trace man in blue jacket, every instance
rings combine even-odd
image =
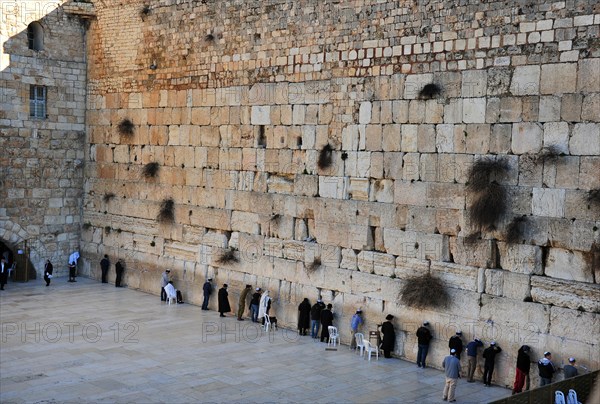
[[[468,343],[466,348],[467,352],[468,365],[467,380],[470,383],[474,382],[473,378],[474,374],[477,364],[477,354],[478,348],[483,347],[483,344],[479,338],[474,338],[474,340]]]
[[[204,284],[203,287],[203,303],[201,309],[204,310],[208,310],[208,306],[210,294],[212,293],[212,286],[211,284],[212,278],[208,278]]]

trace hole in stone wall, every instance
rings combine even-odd
[[[263,125],[259,125],[258,128],[257,143],[257,147],[265,148],[267,145],[265,133],[265,126]]]

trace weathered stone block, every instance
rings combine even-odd
[[[583,59],[579,61],[579,69],[577,77],[577,91],[587,93],[600,92],[600,58],[590,58],[588,59]]]
[[[544,124],[544,138],[543,143],[544,147],[554,146],[559,152],[567,154],[569,153],[569,126],[567,122],[552,122]]]
[[[560,120],[561,100],[558,96],[541,96],[539,104],[539,122],[551,122]]]
[[[573,309],[581,309],[588,312],[596,313],[600,312],[600,299],[598,299],[600,292],[600,285],[566,280],[561,280],[547,277],[533,276],[531,280],[532,294],[532,299],[536,302]]]
[[[502,268],[512,272],[526,274],[543,274],[542,263],[542,251],[540,247],[532,245],[522,244],[515,244],[500,242],[498,242],[499,261]]]
[[[557,64],[545,64],[541,66],[540,93],[543,94],[549,94],[572,93],[576,91],[577,69],[577,64],[573,63],[559,63]]]
[[[484,70],[469,70],[462,72],[462,89],[461,94],[463,98],[481,97],[486,95],[487,89],[487,72]]]
[[[495,247],[493,244],[492,240],[470,240],[467,242],[464,237],[450,237],[450,253],[451,253],[455,263],[462,265],[488,268],[493,267],[496,260],[495,253]]]
[[[561,336],[565,338],[590,344],[598,345],[598,331],[600,328],[600,318],[599,314],[582,312],[578,310],[574,310],[557,307],[551,307],[550,314],[550,325],[549,334],[557,336]]]
[[[544,271],[547,276],[569,280],[594,283],[594,278],[593,267],[587,254],[577,251],[573,251],[557,248],[550,248],[548,254]]]
[[[394,199],[394,181],[387,179],[383,179],[379,180],[374,180],[371,185],[371,195],[370,200],[377,202],[393,203]]]
[[[546,330],[549,324],[550,312],[550,307],[542,304],[524,302],[500,297],[496,297],[485,294],[481,295],[481,307],[479,317],[482,321],[492,320],[495,326],[511,328],[525,329],[529,329],[532,323],[540,330]],[[519,317],[514,315],[519,312]]]
[[[535,123],[525,122],[521,123],[517,123],[513,124],[511,146],[513,153],[517,154],[534,153],[538,153],[542,146],[543,133],[541,126]]]
[[[341,177],[319,176],[319,196],[326,198],[347,199],[348,185],[349,179],[346,177]]]
[[[539,93],[540,73],[540,66],[531,65],[529,66],[517,66],[513,73],[510,90],[513,95],[536,95]]]
[[[451,263],[433,262],[431,264],[431,271],[432,275],[441,279],[444,284],[454,288],[476,292],[478,288],[477,282],[479,269],[476,267],[461,265]]]
[[[600,124],[592,123],[581,123],[574,126],[572,135],[569,144],[569,148],[572,155],[596,155],[600,154]]]
[[[462,121],[465,123],[485,123],[486,105],[486,98],[468,98],[463,100],[462,111],[463,117]]]
[[[565,193],[565,189],[533,188],[532,207],[532,213],[535,215],[542,216],[557,217],[559,218],[564,217]]]

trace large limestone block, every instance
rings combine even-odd
[[[369,195],[370,183],[369,179],[363,178],[350,178],[348,188],[348,197],[355,200],[359,200],[368,201],[369,199]]]
[[[550,316],[550,325],[549,334],[557,336],[562,336],[569,339],[595,345],[600,344],[600,315],[596,313],[588,313],[577,310],[568,309],[557,307],[551,307]]]
[[[477,284],[479,268],[450,263],[436,262],[431,262],[431,271],[432,275],[442,280],[445,285],[453,288],[472,291],[476,292],[479,289]]]
[[[600,294],[600,285],[558,279],[547,277],[533,276],[531,280],[532,294],[533,300],[540,303],[573,309],[582,309],[587,312],[600,313],[600,300],[598,297]]]
[[[376,274],[388,277],[394,275],[395,269],[395,262],[396,260],[394,256],[389,254],[379,253],[375,252],[377,253],[373,253],[373,270]]]
[[[563,189],[533,188],[532,207],[532,212],[534,215],[560,218],[564,217],[565,199],[566,191]]]
[[[429,183],[427,190],[427,203],[437,208],[460,209],[464,209],[465,205],[464,188],[464,184],[436,183]]]
[[[319,176],[319,195],[324,198],[347,199],[348,188],[348,184],[349,180],[347,177]]]
[[[503,271],[503,296],[518,301],[524,301],[531,297],[530,276],[525,274],[515,273]]]
[[[252,106],[251,115],[251,125],[271,125],[271,115],[270,106],[266,105],[260,106]]]
[[[418,276],[422,276],[428,273],[430,268],[431,262],[430,260],[424,260],[412,258],[400,257],[396,257],[396,265],[395,274],[397,278],[402,279],[407,279]]]
[[[487,81],[488,79],[486,70],[469,70],[462,72],[462,97],[464,98],[481,97],[486,95],[487,89]]]
[[[309,175],[297,174],[295,178],[294,187],[294,194],[296,195],[307,196],[312,197],[318,194],[318,176],[313,175]]]
[[[394,188],[395,186],[394,194],[395,198],[394,202],[401,205],[425,206],[429,203],[427,201],[428,189],[428,184],[421,182],[412,183],[407,181],[394,181]]]
[[[404,99],[417,99],[421,90],[422,90],[424,86],[431,83],[433,79],[433,74],[427,73],[429,74],[411,74],[406,76],[405,84],[404,89]]]
[[[579,184],[580,188],[587,189],[596,189],[600,188],[600,175],[597,173],[600,172],[600,156],[592,156],[590,157],[581,157],[581,164],[579,180]]]
[[[464,237],[450,237],[450,253],[451,253],[455,263],[462,265],[487,268],[493,267],[496,260],[496,249],[493,240],[468,240],[466,241]]]
[[[351,293],[358,295],[362,295],[368,298],[377,299],[379,300],[382,287],[382,283],[386,278],[381,277],[381,276],[368,273],[361,272],[357,272],[353,271],[351,281]]]
[[[534,245],[520,244],[514,244],[502,242],[497,242],[500,265],[503,269],[516,273],[527,274],[536,274],[540,275],[543,273],[542,264],[542,249],[539,247]]]
[[[577,86],[577,91],[587,93],[600,92],[600,58],[590,58],[588,59],[583,59],[579,61],[579,66]]]
[[[359,124],[367,124],[371,123],[371,116],[372,106],[371,102],[362,102],[361,104],[360,102],[359,113]]]
[[[600,155],[600,124],[594,123],[579,123],[574,126],[572,135],[569,142],[569,148],[572,155]]]
[[[538,330],[543,331],[547,330],[550,318],[550,307],[543,304],[531,303],[500,297],[483,294],[481,297],[481,307],[478,318],[482,321],[493,321],[495,326],[501,327],[521,329],[528,329],[532,323]],[[518,317],[514,313],[519,313]]]
[[[569,280],[594,283],[594,274],[591,260],[589,258],[589,254],[578,251],[573,251],[557,248],[550,248],[548,254],[544,271],[547,276]]]
[[[557,64],[543,64],[541,67],[540,92],[542,94],[548,94],[571,93],[575,92],[576,88],[577,72],[577,64],[573,63],[561,63]]]
[[[485,123],[486,102],[486,98],[467,98],[463,100],[462,111],[463,117],[462,121],[465,123]]]
[[[569,154],[569,127],[567,122],[551,122],[544,124],[544,136],[543,143],[544,147],[554,146],[560,153]]]
[[[341,249],[341,260],[340,267],[346,269],[353,270],[357,270],[357,255],[355,251],[351,249],[349,249],[343,248],[345,249]]]
[[[372,183],[370,199],[375,202],[394,203],[394,181],[387,179],[381,179],[379,180],[374,180]]]
[[[447,261],[449,257],[448,246],[448,237],[443,235],[435,234],[427,234],[411,231],[405,231],[397,229],[385,228],[384,233],[385,250],[389,253],[407,258],[418,258],[425,259],[429,258],[434,260],[443,261]]]
[[[511,147],[513,154],[538,153],[542,147],[543,133],[541,126],[538,124],[530,122],[514,123],[513,125]]]
[[[250,212],[233,211],[231,219],[231,226],[232,230],[244,232],[252,234],[258,234],[260,231],[259,217],[257,214]]]
[[[510,87],[510,90],[513,95],[536,95],[539,93],[540,71],[540,66],[532,65],[528,66],[517,66],[514,70]]]

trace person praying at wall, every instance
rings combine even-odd
[[[245,309],[246,301],[248,295],[252,288],[252,286],[248,284],[247,284],[244,289],[241,293],[240,295],[238,309],[237,316],[237,320],[239,321],[243,321],[243,314]]]
[[[269,311],[271,307],[271,300],[270,293],[267,289],[262,295],[259,303],[259,307],[258,318],[262,320],[263,326],[265,321],[264,317],[269,315]]]
[[[304,298],[302,302],[298,308],[299,313],[298,320],[298,331],[299,335],[303,336],[307,335],[308,330],[310,326],[310,316],[311,306],[309,302],[308,298]]]
[[[381,326],[381,332],[383,336],[381,344],[381,349],[383,350],[385,358],[391,358],[391,352],[394,350],[395,346],[396,337],[394,327],[391,321],[395,318],[391,313],[386,316],[386,320]]]
[[[227,292],[228,285],[224,284],[222,288],[218,290],[218,310],[220,314],[220,317],[226,317],[224,313],[228,313],[231,312],[230,303],[229,305],[228,296],[228,290]]]
[[[519,348],[517,358],[515,379],[512,392],[513,396],[515,394],[521,393],[525,384],[528,391],[529,387],[529,373],[530,369],[531,361],[529,354],[530,348],[528,345],[524,345]]]
[[[492,374],[494,370],[495,360],[496,355],[503,351],[497,344],[494,340],[490,343],[490,347],[486,348],[483,352],[483,357],[485,361],[484,364],[484,368],[483,381],[485,386],[491,387]]]

